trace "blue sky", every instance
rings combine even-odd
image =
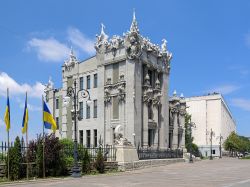
[[[28,90],[30,119],[29,123],[30,131],[30,137],[35,137],[37,133],[42,133],[41,97],[42,85],[46,83],[51,75],[56,87],[61,87],[61,66],[68,56],[70,45],[75,49],[78,59],[82,60],[94,54],[93,42],[95,41],[95,35],[100,32],[100,24],[104,23],[106,27],[106,33],[110,36],[115,34],[121,35],[129,29],[131,22],[134,7],[141,34],[150,38],[152,42],[160,44],[163,38],[167,38],[169,51],[173,52],[173,58],[171,63],[170,86],[170,94],[175,89],[186,96],[202,95],[212,91],[222,92],[230,108],[237,123],[237,130],[240,135],[250,136],[250,60],[250,1],[243,1],[191,0],[187,1],[183,0],[148,1],[117,1],[113,0],[99,1],[95,0],[87,1],[66,0],[20,1],[6,0],[0,2],[0,140],[6,139],[6,133],[3,119],[6,102],[6,86],[10,87],[11,98],[11,118],[12,126],[10,134],[12,138],[21,134],[21,128],[25,91]]]

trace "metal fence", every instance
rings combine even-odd
[[[110,145],[103,146],[97,147],[84,147],[80,145],[78,147],[78,160],[80,161],[82,160],[84,156],[84,152],[87,150],[91,160],[96,160],[98,152],[98,151],[102,151],[101,152],[103,156],[105,161],[115,161],[116,159],[116,148],[114,146]],[[74,148],[73,146],[65,146],[62,150],[67,156],[72,156],[73,158]]]
[[[79,145],[78,148],[78,160],[79,162],[83,159],[85,150],[87,150],[89,154],[91,160],[96,160],[97,154],[100,149],[103,156],[105,161],[115,161],[116,159],[116,149],[114,146],[110,145],[103,146],[97,147],[84,147]],[[9,147],[7,142],[0,142],[0,163],[4,163],[6,158],[7,158],[8,149],[14,146],[14,143],[12,142],[9,143]],[[64,155],[69,157],[73,157],[74,153],[74,147],[72,146],[64,146],[61,150],[61,151]],[[23,141],[21,141],[21,151],[23,156],[25,156],[28,149]],[[33,154],[34,158],[36,154],[34,151],[36,150],[30,150]],[[35,158],[31,159],[34,160],[35,160]]]
[[[139,160],[156,159],[176,158],[183,158],[183,150],[178,149],[172,150],[174,149],[168,149],[150,148],[143,148],[141,147],[137,149],[138,156]]]

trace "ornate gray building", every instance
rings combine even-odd
[[[67,93],[67,88],[73,85],[74,80],[77,80],[77,90],[85,89],[89,90],[92,102],[91,106],[86,104],[86,100],[79,98],[78,106],[77,136],[78,142],[87,146],[94,145],[96,147],[100,138],[104,144],[113,144],[114,140],[114,129],[120,124],[123,136],[136,145],[148,147],[173,148],[183,148],[185,142],[184,131],[185,100],[174,95],[169,102],[168,90],[169,84],[170,62],[172,55],[167,49],[167,41],[163,38],[161,47],[150,42],[150,40],[142,36],[139,31],[136,18],[134,13],[130,30],[122,36],[115,35],[109,39],[104,30],[104,26],[102,25],[100,34],[96,36],[97,39],[95,44],[96,54],[95,56],[83,61],[78,61],[72,50],[69,58],[62,67],[62,88],[58,89],[54,89],[51,80],[48,84],[46,90],[47,101],[52,109],[54,116],[59,127],[56,135],[61,138],[74,138],[74,127],[71,114],[72,110],[72,103],[67,107],[63,105],[63,99]]]

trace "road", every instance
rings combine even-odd
[[[222,158],[224,159],[205,160],[196,162],[191,164],[187,163],[179,163],[165,166],[149,168],[127,172],[121,172],[113,174],[108,174],[92,176],[85,176],[79,179],[75,179],[69,178],[25,183],[7,185],[7,186],[30,187],[36,186],[37,187],[72,187],[76,186],[87,187],[158,187],[178,187],[178,186],[195,187],[250,187],[250,160],[240,160],[236,158]]]

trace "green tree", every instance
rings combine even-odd
[[[104,173],[105,169],[104,163],[104,159],[101,147],[99,147],[96,160],[95,163],[95,167],[99,173]]]
[[[200,157],[201,155],[197,145],[193,143],[193,135],[191,138],[190,133],[191,133],[189,125],[191,121],[191,116],[190,114],[186,114],[185,117],[185,146],[187,150],[187,152],[190,152],[191,151],[193,155],[197,156],[195,157]]]
[[[14,147],[10,148],[8,152],[9,158],[9,167],[10,179],[13,180],[17,180],[21,178],[22,172],[22,166],[21,164],[22,160],[21,145],[19,137],[17,136],[14,143]],[[6,159],[6,166],[8,167],[8,159]],[[8,173],[7,171],[6,174]],[[8,172],[8,168],[7,169]]]
[[[91,159],[89,153],[87,149],[84,149],[84,155],[82,161],[82,173],[86,174],[89,173],[90,173],[91,169]]]

